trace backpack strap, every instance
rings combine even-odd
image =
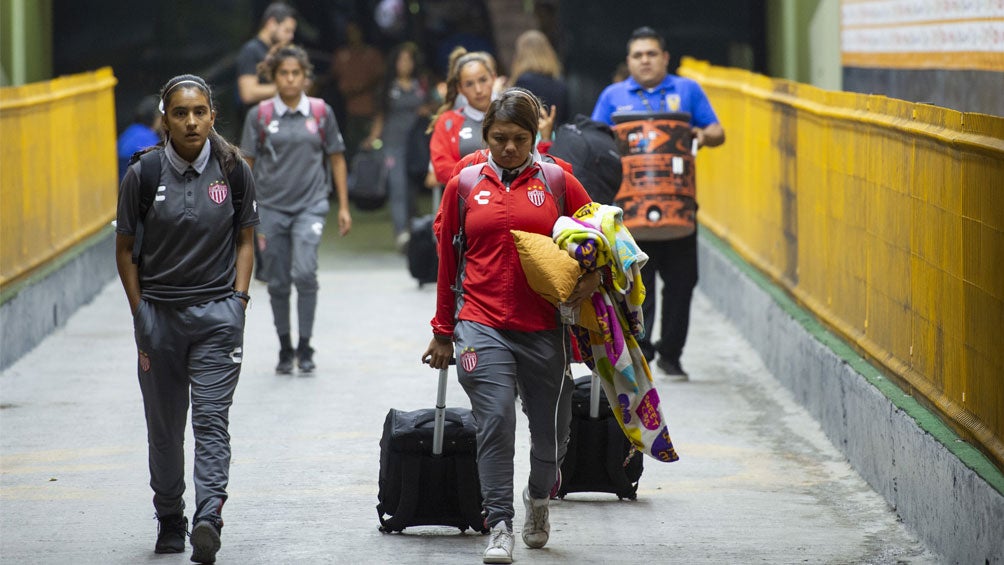
[[[632,457],[637,457],[641,455],[638,451],[629,450],[627,459],[624,454],[624,446],[630,444],[615,417],[606,418],[607,430],[606,437],[607,445],[605,463],[607,475],[614,493],[621,499],[636,500],[639,483],[637,479],[633,481],[627,475],[626,468]]]
[[[145,230],[144,225],[144,219],[155,199],[159,184],[161,173],[161,161],[162,149],[157,149],[133,156],[133,160],[139,160],[140,167],[139,204],[137,222],[132,253],[132,263],[139,265],[143,239]]]
[[[559,213],[562,215],[568,215],[565,209],[565,198],[566,188],[564,170],[558,165],[552,162],[542,161],[538,164],[541,168],[547,187],[557,201]]]
[[[233,220],[235,235],[235,245],[240,229],[240,213],[242,208],[248,182],[247,170],[241,159],[238,159],[233,168],[228,172],[226,172],[227,183],[230,188],[232,205],[234,211]]]
[[[453,455],[455,469],[454,471],[457,483],[456,488],[459,512],[463,521],[473,530],[483,533],[488,533],[484,520],[482,504],[483,500],[480,491],[476,458],[474,454],[465,453]]]
[[[457,188],[459,228],[453,239],[453,246],[457,256],[457,274],[453,289],[456,299],[455,313],[460,311],[460,301],[462,297],[463,270],[466,245],[465,220],[467,207],[466,203],[473,188],[484,175],[480,172],[486,164],[482,162],[470,165],[462,169],[458,174],[458,190]]]
[[[402,531],[408,526],[414,524],[414,519],[419,507],[419,496],[423,489],[420,482],[421,472],[421,460],[419,455],[408,453],[401,453],[396,455],[400,458],[401,472],[399,477],[391,477],[390,480],[400,480],[400,495],[393,514],[385,518],[385,508],[379,503],[377,509],[382,531],[389,532]]]
[[[260,102],[257,107],[257,117],[259,125],[259,138],[258,145],[260,149],[263,145],[267,134],[267,127],[269,123],[271,123],[274,113],[274,103],[272,99],[268,99]]]
[[[325,129],[327,113],[324,99],[313,97],[307,97],[310,105],[310,112],[317,122],[318,126],[318,133],[321,139],[322,147],[326,145],[326,133]]]

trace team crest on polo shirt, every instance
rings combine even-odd
[[[533,181],[528,187],[527,192],[527,196],[531,203],[538,207],[542,206],[546,199],[546,192],[544,186],[538,181]]]
[[[667,108],[672,112],[678,112],[680,108],[681,104],[681,98],[679,94],[667,94],[665,100],[666,100]]]
[[[221,204],[226,200],[228,193],[228,188],[225,182],[219,180],[210,184],[208,188],[208,194],[210,199],[217,204]]]
[[[312,134],[317,134],[318,130],[318,122],[313,116],[309,116],[305,121],[305,126],[308,131]]]
[[[461,365],[467,373],[473,372],[477,366],[478,358],[476,351],[473,348],[469,347],[463,351],[459,357],[460,363]]]

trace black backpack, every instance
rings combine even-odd
[[[162,148],[156,148],[151,150],[136,152],[129,161],[130,166],[136,162],[140,161],[139,209],[132,255],[132,263],[139,265],[144,231],[144,219],[155,198],[160,178]],[[237,162],[232,170],[226,173],[227,183],[231,191],[231,199],[234,211],[233,222],[234,222],[235,238],[240,229],[240,212],[243,202],[248,177],[245,168],[241,162]]]
[[[611,205],[621,185],[622,177],[621,158],[617,148],[615,136],[610,127],[581,114],[577,114],[572,123],[564,124],[557,129],[554,141],[548,153],[569,162],[572,166],[574,175],[581,183],[594,202]]]

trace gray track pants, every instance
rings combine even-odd
[[[311,338],[317,302],[318,282],[317,278],[318,260],[318,250],[330,205],[327,200],[323,200],[299,214],[288,214],[263,207],[259,209],[260,221],[256,231],[265,236],[265,247],[263,251],[271,305],[278,335],[290,334],[290,297],[292,285],[296,286],[297,293],[298,337]]]
[[[534,498],[546,498],[557,478],[558,469],[567,449],[570,421],[571,394],[574,386],[567,376],[561,329],[532,332],[497,330],[475,322],[459,321],[454,332],[459,381],[470,398],[473,412],[478,423],[478,467],[489,528],[501,521],[511,522],[514,515],[513,496],[516,413],[514,400],[518,394],[528,420],[531,440],[529,486],[530,495]],[[470,350],[476,354],[477,364],[470,363]]]
[[[142,301],[134,318],[135,337],[139,351],[138,376],[144,402],[148,433],[150,484],[154,492],[154,507],[160,517],[184,511],[184,440],[190,393],[195,444],[194,475],[197,508],[194,519],[218,516],[226,499],[231,455],[228,415],[241,368],[243,337],[245,317],[242,302],[235,296],[214,302],[181,308]]]

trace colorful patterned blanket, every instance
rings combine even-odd
[[[572,327],[583,360],[599,379],[622,430],[635,447],[659,461],[670,462],[678,460],[663,416],[658,393],[654,386],[650,370],[636,339],[644,336],[642,309],[645,293],[640,272],[648,257],[640,249],[623,223],[622,211],[619,207],[603,205],[594,202],[580,208],[572,217],[562,216],[554,224],[552,235],[555,242],[586,269],[602,269],[610,275],[579,311],[582,318],[595,317],[596,324],[581,323]],[[599,331],[592,331],[583,326],[599,327]]]

